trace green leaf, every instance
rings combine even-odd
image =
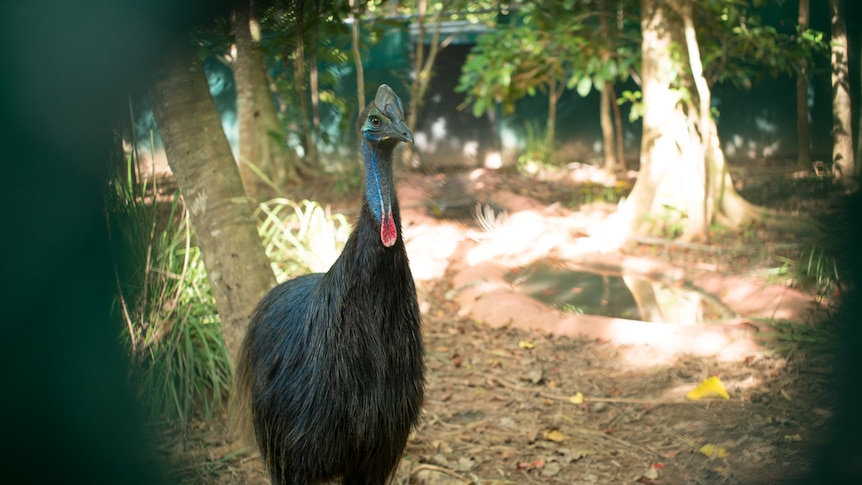
[[[591,78],[587,77],[583,77],[578,81],[577,86],[577,91],[580,96],[585,97],[589,94],[592,88],[592,82]]]
[[[472,112],[475,117],[481,117],[485,110],[485,104],[486,104],[484,99],[478,99],[474,102]]]
[[[604,77],[596,77],[595,81],[594,82],[595,89],[598,91],[604,91],[605,79]]]

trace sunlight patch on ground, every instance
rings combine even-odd
[[[592,214],[587,211],[563,214],[532,199],[509,192],[497,192],[493,202],[508,209],[508,217],[490,231],[482,231],[428,216],[422,201],[425,194],[413,187],[398,191],[409,210],[404,210],[405,236],[414,276],[420,281],[441,281],[444,276],[451,285],[445,296],[459,306],[458,316],[496,328],[519,328],[544,334],[589,338],[618,345],[621,356],[629,366],[641,368],[670,363],[682,355],[712,356],[721,361],[740,361],[759,354],[763,350],[752,338],[757,328],[750,318],[786,318],[801,321],[811,302],[804,295],[787,288],[745,278],[717,274],[691,268],[681,268],[659,260],[625,255],[605,239],[583,236],[587,229],[607,218],[605,213]],[[669,282],[694,281],[695,286],[719,299],[741,317],[715,322],[682,325],[663,322],[649,322],[563,312],[520,292],[516,286],[506,281],[506,274],[536,261],[549,258],[587,269],[610,268],[619,273],[641,275]]]

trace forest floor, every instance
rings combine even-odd
[[[813,449],[826,439],[826,426],[832,414],[832,364],[825,339],[816,338],[818,325],[830,312],[829,301],[767,276],[787,257],[798,257],[801,245],[752,228],[739,234],[719,234],[711,244],[677,244],[659,237],[614,249],[587,236],[615,207],[600,200],[608,189],[584,179],[541,181],[503,172],[482,171],[406,176],[399,184],[405,238],[421,306],[427,354],[427,386],[423,420],[409,442],[394,484],[509,484],[714,483],[739,484],[787,482],[810,471]],[[538,260],[561,269],[588,269],[606,275],[636,275],[674,287],[694,288],[710,295],[733,314],[705,323],[658,323],[568,312],[533,297],[522,287],[519,274]],[[177,466],[176,479],[185,483],[230,484],[264,484],[268,481],[257,451],[239,448],[220,421],[193,424],[184,440],[177,439],[169,449]],[[754,202],[815,214],[819,198],[795,191],[797,198],[778,196]],[[730,398],[687,399],[685,395],[712,375],[724,383]],[[496,209],[482,228],[474,214],[477,202]],[[333,210],[356,208],[357,192],[333,203]],[[332,187],[305,187],[302,196],[320,199]],[[578,285],[555,288],[551,285],[540,291],[579,293]],[[807,207],[792,207],[801,194]],[[768,182],[751,194],[768,193]]]

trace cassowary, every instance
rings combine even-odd
[[[416,292],[401,234],[399,208],[392,176],[393,150],[399,141],[413,143],[400,98],[386,85],[380,86],[374,99],[360,117],[361,147],[365,170],[365,185],[359,218],[340,256],[327,273],[306,274],[276,286],[258,303],[238,357],[235,382],[234,413],[250,413],[256,441],[274,484],[310,484],[338,480],[345,484],[384,484],[391,478],[399,462],[410,432],[419,419],[424,390],[424,354]]]

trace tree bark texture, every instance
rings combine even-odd
[[[188,208],[210,281],[221,323],[224,342],[233,360],[236,356],[251,314],[258,301],[276,282],[268,259],[265,254],[253,220],[251,205],[246,195],[216,108],[210,95],[206,77],[201,64],[190,45],[181,45],[164,59],[164,67],[148,93],[170,167],[175,175],[185,203]]]
[[[836,178],[840,180],[850,180],[856,173],[854,161],[850,88],[848,50],[848,42],[844,12],[844,0],[829,0],[832,38],[831,37],[832,50],[831,58],[833,107],[833,147],[832,168]]]
[[[271,134],[282,132],[261,53],[257,48],[259,40],[259,28],[253,13],[253,3],[239,4],[234,12],[233,29],[237,51],[233,69],[237,93],[237,115],[239,127],[239,163],[243,184],[250,198],[258,200],[258,183],[279,184],[300,178],[290,151],[286,145]]]

